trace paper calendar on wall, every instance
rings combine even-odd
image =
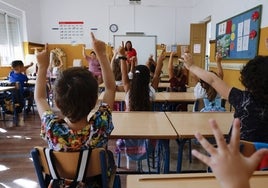
[[[84,22],[82,21],[60,21],[59,24],[60,39],[65,40],[72,40],[76,41],[78,39],[83,37],[84,35]]]

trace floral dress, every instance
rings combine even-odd
[[[69,128],[67,124],[63,119],[59,119],[52,111],[47,111],[43,114],[42,118],[41,133],[41,137],[47,141],[49,148],[58,151],[77,151],[81,149],[88,148],[105,147],[108,141],[108,137],[112,131],[114,127],[112,122],[111,109],[106,105],[101,105],[98,110],[95,114],[93,114],[88,123],[83,129],[75,131]]]
[[[69,128],[67,124],[63,119],[59,119],[55,113],[51,111],[46,111],[42,116],[41,133],[41,137],[47,141],[49,148],[58,151],[78,151],[82,149],[90,148],[105,147],[107,146],[108,138],[112,131],[114,127],[112,121],[111,109],[108,105],[102,104],[99,108],[91,117],[87,125],[83,129],[75,131]],[[101,176],[94,176],[96,177],[87,178],[85,181],[88,187],[95,187],[93,188],[101,187]],[[115,163],[110,151],[106,150],[109,157],[108,161],[108,173],[107,171],[108,179],[114,171],[114,168],[116,168]]]

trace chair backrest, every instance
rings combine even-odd
[[[53,151],[54,161],[55,168],[56,168],[59,175],[61,177],[65,179],[73,179],[76,177],[78,164],[80,162],[79,159],[80,152],[63,152]],[[94,148],[96,149],[92,149],[92,150],[86,171],[86,177],[91,177],[99,175],[101,175],[104,182],[107,186],[107,173],[107,162],[106,153],[104,148]],[[44,174],[49,175],[50,175],[50,173],[47,161],[44,150],[45,150],[45,147],[35,147],[31,152],[32,157],[34,162],[35,169],[39,180],[40,186],[43,187],[42,185],[47,186],[45,182],[46,182]]]

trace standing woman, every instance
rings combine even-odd
[[[101,67],[99,62],[96,56],[96,53],[93,51],[91,51],[90,56],[86,55],[85,48],[85,44],[83,47],[82,54],[84,58],[85,58],[88,63],[90,73],[91,71],[92,73],[98,82],[98,84],[101,84],[103,82],[102,75]]]

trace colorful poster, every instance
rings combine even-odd
[[[238,15],[216,24],[216,51],[222,54],[224,59],[252,59],[257,55],[258,51],[259,40],[260,34],[260,26],[261,18],[262,4],[256,7],[242,13]]]

